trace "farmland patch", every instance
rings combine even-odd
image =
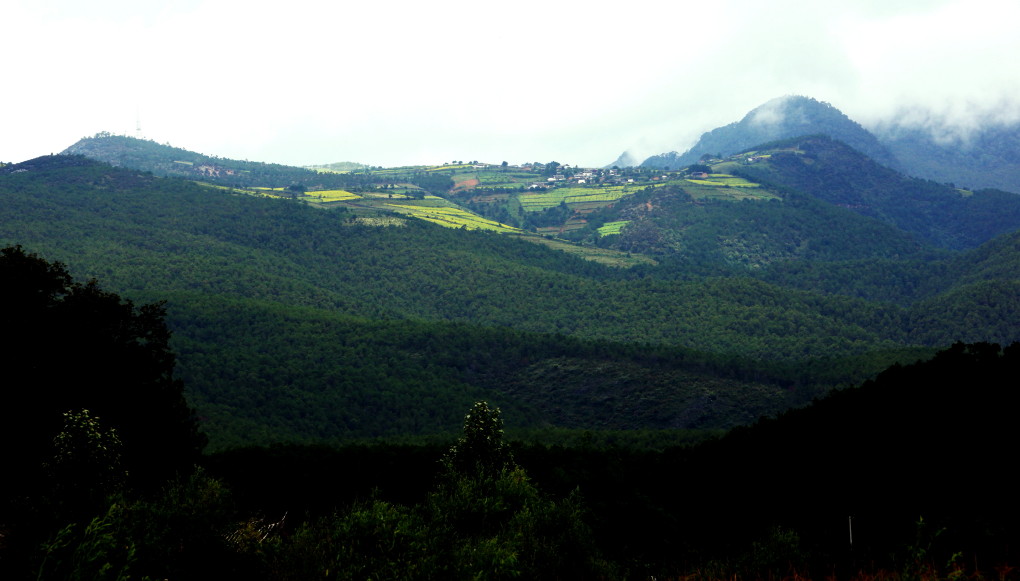
[[[623,227],[631,222],[629,220],[618,221],[608,222],[597,229],[599,236],[615,235],[620,234]]]
[[[409,205],[402,204],[386,204],[387,207],[416,218],[432,222],[446,227],[457,228],[465,227],[469,229],[477,229],[508,233],[519,233],[520,229],[478,216],[462,208],[447,206]]]

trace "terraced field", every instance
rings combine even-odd
[[[699,199],[740,200],[746,199],[759,200],[780,199],[779,197],[763,188],[758,184],[730,174],[716,173],[709,175],[707,179],[685,179],[682,186],[692,197]]]
[[[599,236],[604,236],[620,234],[622,229],[625,225],[630,223],[630,220],[624,220],[620,221],[608,222],[597,229]]]
[[[527,193],[519,194],[518,199],[524,212],[536,212],[557,206],[561,203],[565,203],[569,205],[582,204],[594,204],[593,207],[604,205],[615,201],[627,195],[635,193],[647,185],[622,185],[620,186],[569,187],[556,188],[543,192]]]
[[[481,217],[461,208],[449,206],[435,205],[385,204],[385,206],[407,215],[451,228],[458,228],[465,227],[469,229],[478,229],[506,233],[521,233],[520,229]]]
[[[688,179],[687,181],[698,184],[703,185],[726,187],[738,187],[757,188],[761,185],[736,176],[728,174],[709,174],[708,179]]]
[[[323,190],[319,191],[306,192],[305,197],[314,199],[316,198],[320,201],[325,203],[358,199],[363,197],[359,195],[345,190]]]

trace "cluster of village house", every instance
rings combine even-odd
[[[636,180],[632,177],[621,176],[618,169],[578,169],[571,173],[572,165],[563,165],[559,168],[567,173],[556,173],[549,177],[543,182],[532,182],[527,189],[544,189],[566,185],[581,185],[591,183],[600,183],[614,185],[633,184]],[[508,166],[514,169],[529,172],[542,169],[529,164],[518,166]],[[644,177],[643,180],[649,180],[656,181],[670,179],[668,175]],[[471,166],[476,169],[490,169],[497,166],[486,164],[475,164]],[[694,174],[690,177],[698,178],[700,176],[707,178],[709,174]]]

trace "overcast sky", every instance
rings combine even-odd
[[[531,0],[497,3],[450,0],[282,0],[13,0],[0,12],[0,161],[20,161],[64,149],[82,137],[106,131],[143,137],[207,154],[296,165],[348,161],[387,166],[475,159],[492,163],[542,161],[601,167],[629,148],[639,157],[689,147],[703,131],[738,120],[754,107],[779,95],[798,94],[829,102],[866,127],[883,119],[946,119],[964,129],[983,119],[1020,119],[1020,2],[1013,0],[847,0],[840,2],[776,0],[716,0],[712,2],[633,0],[625,2]]]

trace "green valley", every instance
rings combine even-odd
[[[516,165],[454,162],[433,166],[383,168],[352,164],[299,168],[216,158],[126,137],[98,134],[57,155],[0,167],[0,268],[4,276],[5,364],[28,383],[7,389],[26,422],[5,422],[11,477],[0,508],[0,572],[16,578],[71,578],[71,572],[147,578],[763,578],[782,572],[798,579],[807,566],[840,579],[877,569],[912,579],[940,568],[946,578],[963,578],[952,550],[1009,559],[1005,481],[988,472],[1016,440],[1009,427],[1020,332],[1020,195],[966,190],[905,177],[826,137],[800,137],[667,171],[648,168],[579,168],[553,162]],[[955,544],[931,550],[947,565],[905,560],[930,519]],[[843,534],[850,516],[860,548],[847,559]],[[961,477],[952,471],[973,459],[981,475]]]

